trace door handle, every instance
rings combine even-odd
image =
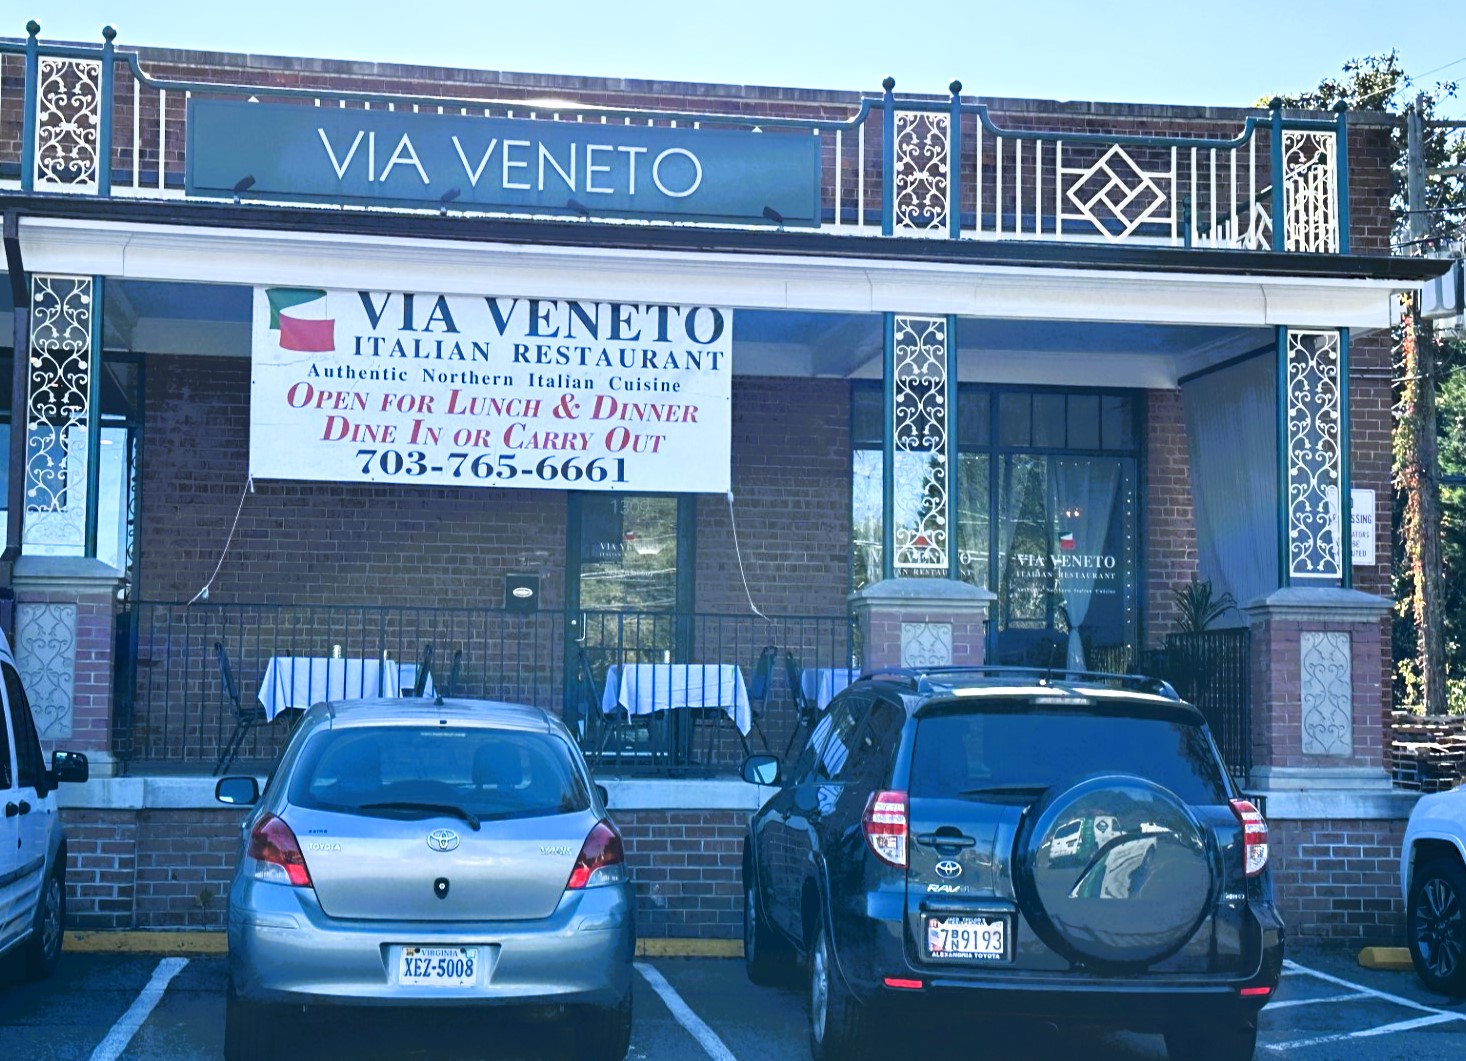
[[[19,804],[18,813],[23,815],[29,813],[32,809],[31,805],[26,801],[22,799]]]
[[[5,818],[13,817],[21,812],[19,806],[14,802],[7,801],[5,805]]]
[[[920,834],[915,837],[916,842],[925,846],[941,848],[965,848],[974,846],[976,842],[974,838],[953,830],[949,831],[940,831]]]

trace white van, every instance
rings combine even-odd
[[[21,975],[38,980],[53,973],[61,956],[65,898],[66,845],[53,791],[62,782],[86,782],[89,768],[86,756],[76,752],[54,751],[51,769],[46,769],[36,727],[8,640],[0,631],[0,814],[0,944],[0,962],[18,962]]]

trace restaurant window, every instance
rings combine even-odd
[[[995,662],[1124,670],[1133,665],[1139,638],[1138,451],[1140,402],[1134,393],[963,385],[958,387],[954,525],[960,580],[991,590],[996,596],[989,624],[988,658]],[[852,413],[852,588],[859,589],[880,579],[882,570],[882,393],[878,384],[855,389]],[[897,476],[912,473],[898,462],[921,458],[898,453]]]

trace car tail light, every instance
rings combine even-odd
[[[611,822],[603,819],[594,826],[584,842],[566,885],[567,889],[578,889],[622,882],[627,880],[622,839]]]
[[[1246,875],[1250,877],[1261,873],[1268,861],[1268,826],[1263,816],[1254,804],[1246,800],[1232,800],[1231,805],[1243,828],[1244,850],[1244,866]]]
[[[254,873],[256,879],[300,887],[313,887],[311,876],[295,834],[283,820],[272,814],[265,814],[251,832],[247,854],[258,863]]]
[[[905,791],[880,790],[871,795],[864,810],[862,827],[866,841],[877,858],[890,865],[904,869],[908,863],[907,849],[908,841],[908,799]]]
[[[1256,987],[1245,987],[1239,989],[1239,995],[1243,997],[1260,997],[1269,995],[1273,988],[1266,986],[1258,986]]]

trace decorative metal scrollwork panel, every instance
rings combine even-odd
[[[948,568],[949,530],[949,448],[947,356],[949,340],[946,317],[896,316],[893,383],[895,393],[893,434],[896,462],[894,492],[894,569],[896,574],[932,573],[945,574]]]
[[[86,505],[89,454],[88,431],[93,353],[92,345],[93,283],[90,277],[32,276],[31,329],[27,404],[24,545],[37,551],[81,552],[85,549]]]
[[[1064,222],[1081,222],[1115,242],[1131,237],[1143,224],[1171,224],[1174,198],[1169,192],[1175,185],[1175,173],[1170,170],[1147,170],[1120,145],[1113,145],[1089,166],[1060,165],[1068,205],[1061,211]]]
[[[1339,224],[1337,194],[1336,134],[1328,132],[1285,132],[1283,136],[1284,196],[1284,249],[1290,251],[1337,253],[1339,249]]]
[[[1340,505],[1342,477],[1341,337],[1337,331],[1287,331],[1286,406],[1286,496],[1289,574],[1292,578],[1339,580],[1342,576]]]
[[[98,189],[101,106],[100,85],[102,66],[100,61],[43,57],[39,59],[35,156],[33,178],[36,189],[93,193]]]
[[[77,605],[70,603],[38,603],[20,602],[16,608],[16,634],[15,653],[17,668],[27,692],[40,736],[44,741],[72,736],[77,648]]]
[[[1352,670],[1349,635],[1344,632],[1315,632],[1301,632],[1300,643],[1302,730],[1302,749],[1305,754],[1343,756],[1352,755]]]
[[[950,148],[950,116],[942,113],[897,111],[895,115],[894,170],[894,225],[897,230],[929,231],[940,234],[946,231],[952,207],[950,199],[952,162]]]
[[[917,623],[903,622],[901,626],[901,667],[926,668],[950,666],[953,658],[953,639],[952,624],[947,622]]]

